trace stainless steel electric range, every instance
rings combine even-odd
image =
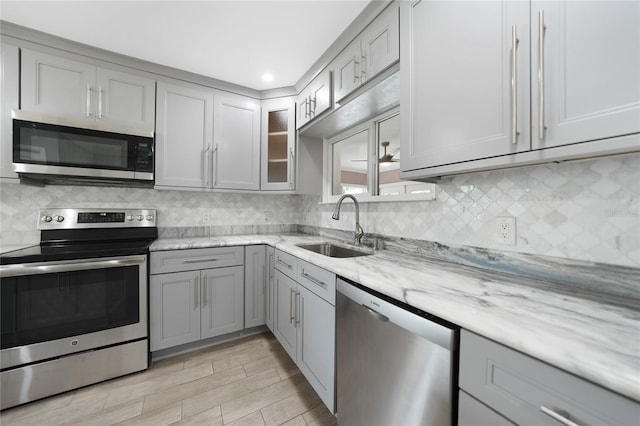
[[[76,388],[148,368],[148,247],[157,237],[156,210],[124,209],[46,209],[39,212],[38,227],[41,231],[41,243],[36,246],[3,254],[0,258],[1,317],[0,380],[0,410]]]

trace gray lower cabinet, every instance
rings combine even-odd
[[[335,413],[335,274],[275,249],[274,260],[275,266],[273,288],[274,309],[273,314],[273,333],[300,369],[330,411]]]
[[[275,271],[274,267],[275,253],[275,248],[268,246],[266,248],[267,274],[267,278],[266,282],[267,286],[266,293],[265,321],[268,328],[273,332],[274,330],[274,293]]]
[[[459,383],[460,393],[459,425],[501,424],[536,425],[637,425],[640,419],[640,404],[632,400],[600,387],[528,356],[463,329],[461,335]]]
[[[245,315],[245,328],[260,326],[265,324],[266,318],[267,268],[266,255],[267,257],[267,250],[265,245],[253,245],[245,247],[245,305],[244,309]]]
[[[157,252],[151,253],[150,302],[150,346],[152,352],[244,329],[244,247],[230,247],[225,248],[181,250]]]

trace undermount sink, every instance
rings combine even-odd
[[[318,243],[314,244],[300,244],[296,246],[325,256],[337,258],[346,258],[372,255],[374,253],[347,247],[330,243]]]

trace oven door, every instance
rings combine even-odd
[[[1,368],[6,369],[30,363],[134,340],[147,338],[147,255],[128,256],[10,265],[2,265],[0,269],[1,291],[0,351]]]

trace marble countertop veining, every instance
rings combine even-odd
[[[293,235],[249,235],[179,239],[159,239],[150,247],[151,251],[259,244],[267,244],[310,262],[381,293],[439,317],[633,399],[640,402],[640,308],[635,303],[604,296],[600,299],[592,294],[550,283],[448,262],[444,260],[418,256],[387,250],[376,251],[373,255],[346,259],[331,258],[300,248],[296,244],[330,241],[325,236]]]

